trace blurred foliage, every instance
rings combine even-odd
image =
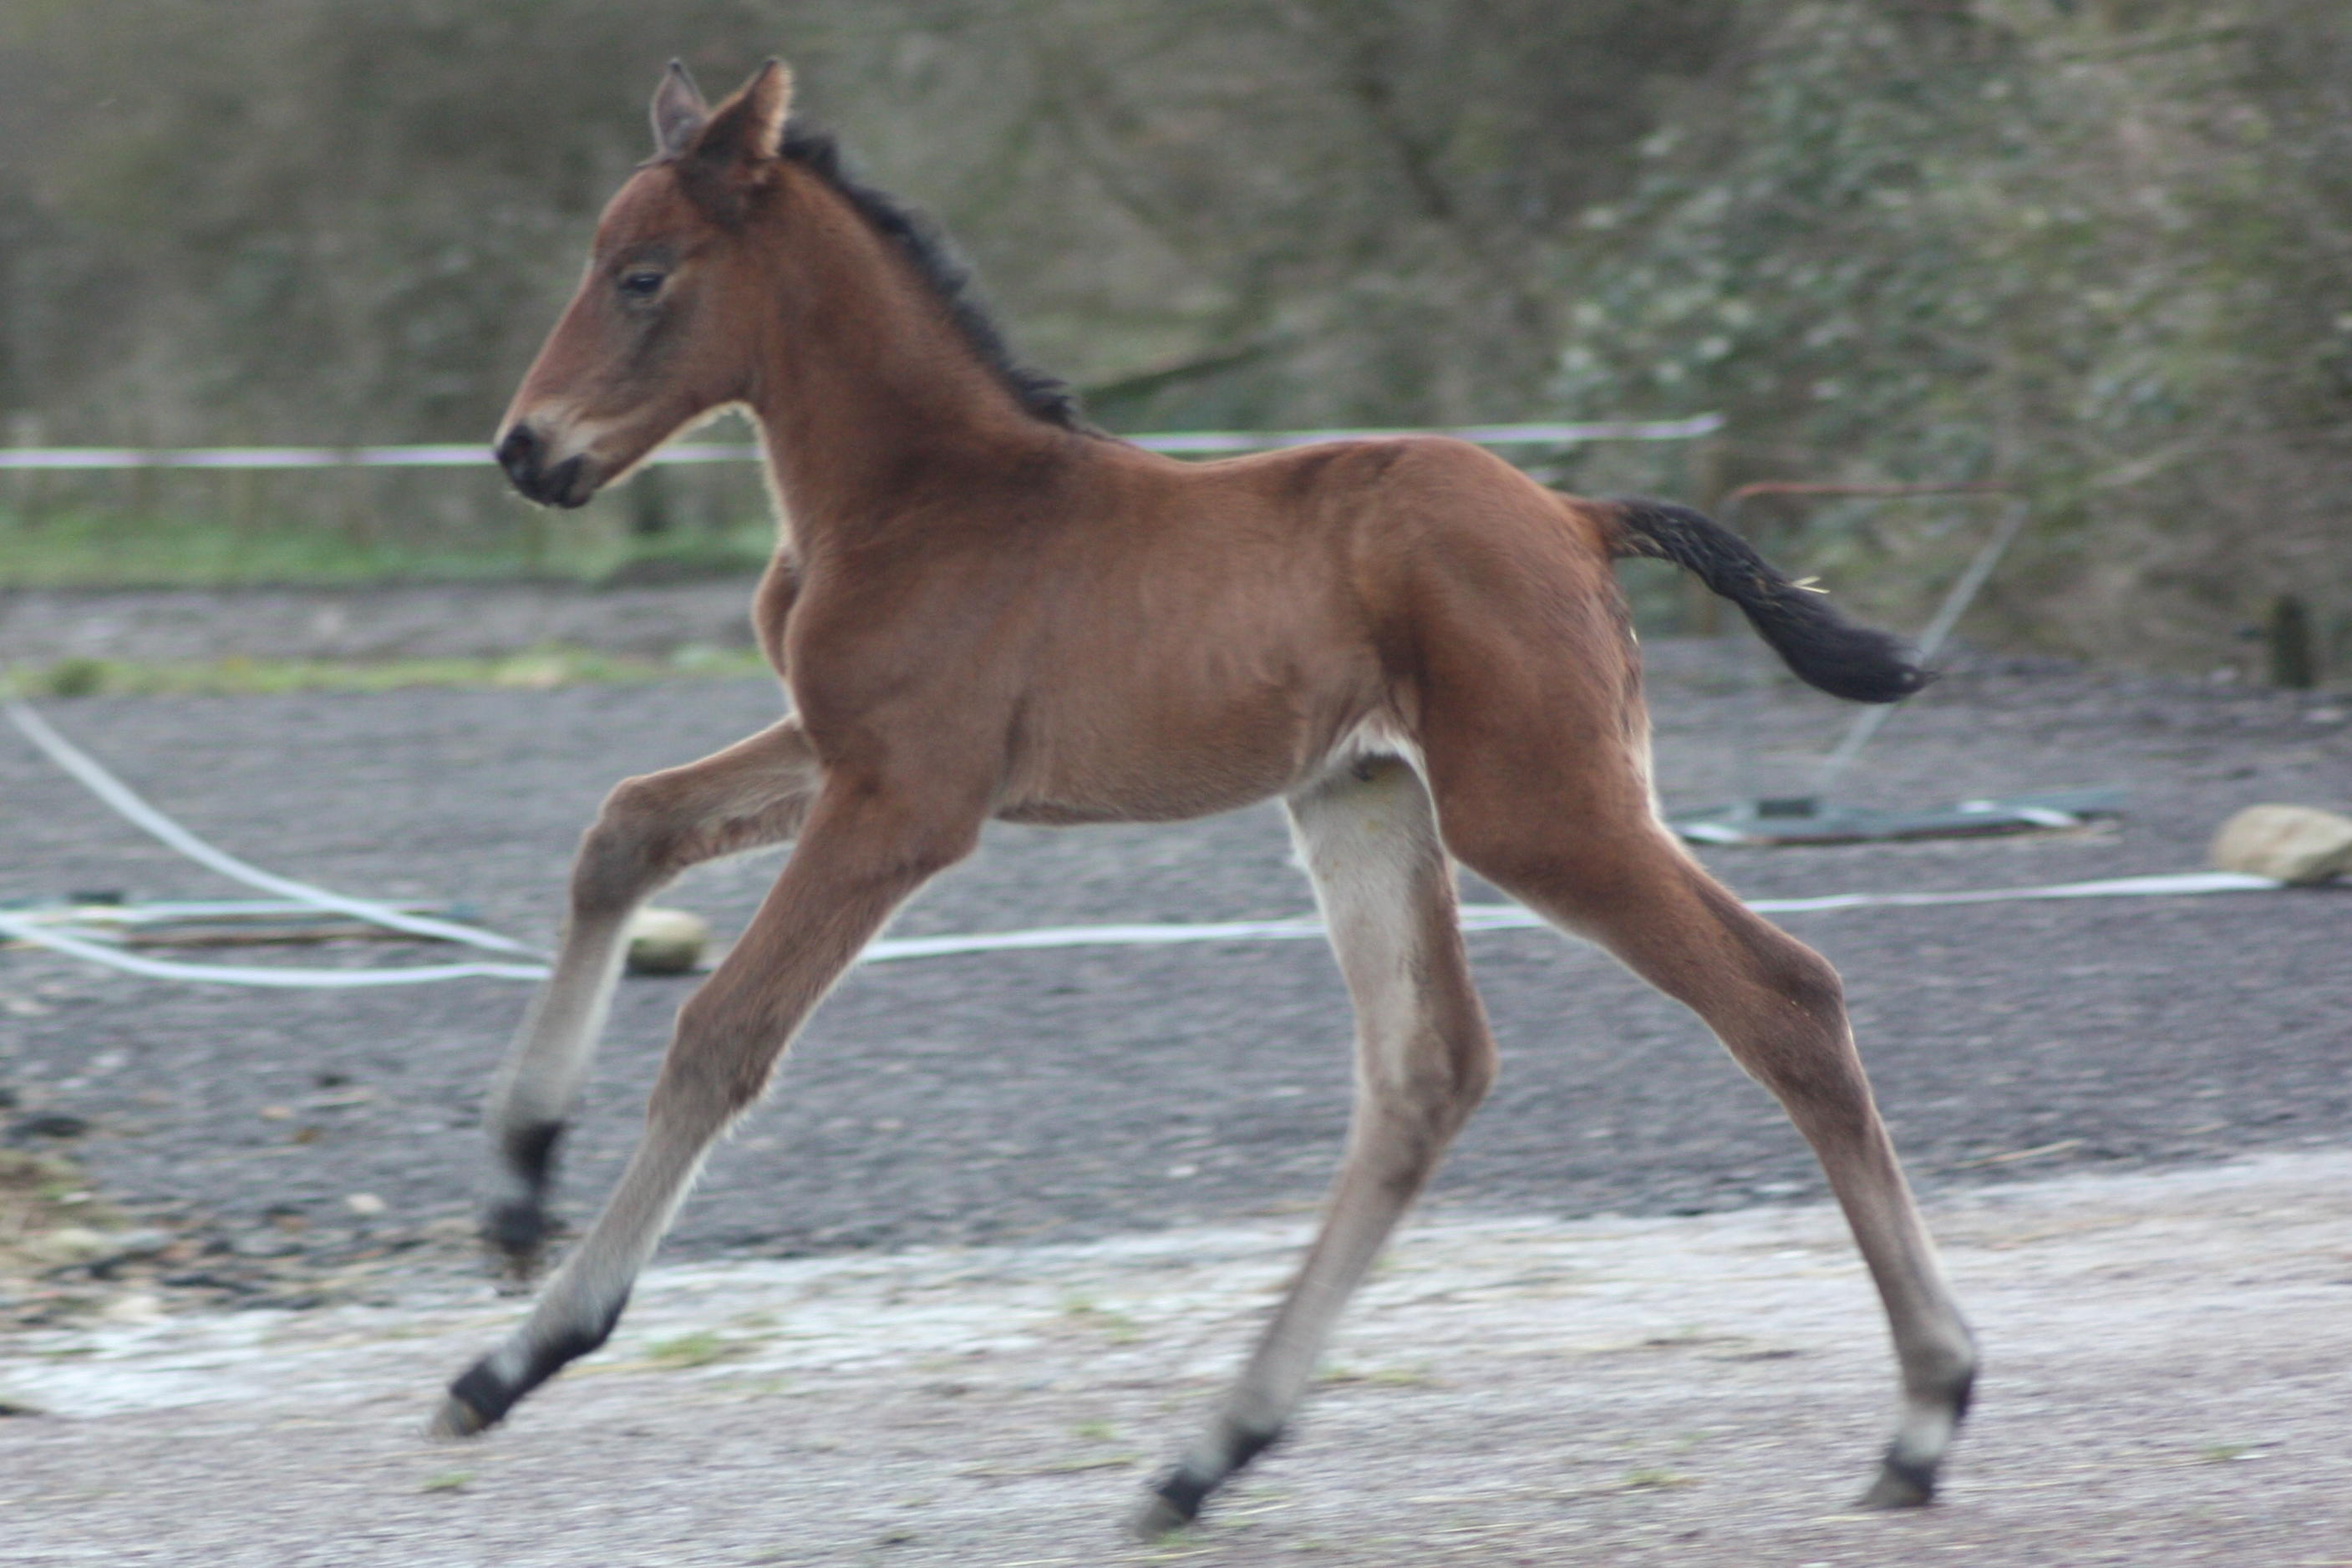
[[[0,11],[0,217],[16,285],[0,298],[0,405],[38,412],[50,439],[187,441],[467,439],[485,434],[572,284],[601,204],[648,150],[643,106],[665,58],[681,53],[715,97],[771,52],[790,54],[805,111],[839,129],[875,180],[930,209],[971,251],[1033,356],[1089,386],[1103,417],[1192,411],[1230,419],[1471,418],[1525,413],[1556,348],[1559,309],[1539,243],[1624,182],[1629,150],[1650,128],[1648,77],[1703,68],[1731,0],[1488,0],[1437,6],[1394,0],[114,0],[101,7],[19,0]]]
[[[1725,411],[1733,424],[1714,452],[1597,447],[1566,467],[1569,481],[1713,499],[1747,478],[2016,482],[2032,500],[2036,524],[1972,629],[1980,636],[2111,655],[2217,662],[2286,586],[2305,593],[2344,667],[2352,572],[2342,525],[2352,480],[2352,28],[2340,0],[8,0],[0,12],[0,413],[14,441],[201,444],[482,439],[572,285],[598,206],[647,149],[643,104],[665,59],[681,54],[716,96],[772,52],[794,62],[803,111],[840,131],[868,177],[935,213],[970,252],[1024,356],[1074,379],[1112,428],[1452,422]],[[124,575],[628,570],[638,557],[692,571],[740,564],[761,507],[743,476],[666,470],[573,520],[542,521],[467,480],[370,481],[338,497],[290,481],[164,497],[0,481],[8,580]],[[1992,519],[1988,506],[1754,503],[1746,523],[1868,609],[1915,623]],[[233,570],[166,528],[121,529],[163,507],[228,546]],[[287,518],[331,524],[335,549],[292,538]]]
[[[2340,643],[2351,606],[2352,190],[2342,157],[2352,120],[2352,22],[2333,0],[2256,0],[2242,5],[1990,0],[1977,5],[1850,0],[1751,9],[1724,81],[1641,149],[1646,168],[1631,196],[1584,214],[1597,244],[1582,259],[1558,391],[1575,413],[1724,411],[1731,424],[1718,485],[1766,477],[1856,482],[2006,481],[2031,500],[2034,528],[1989,593],[1981,633],[2072,653],[2239,661],[2242,633],[2274,595],[2295,586],[2333,607]],[[1994,520],[1987,503],[1796,505],[1757,499],[1750,519],[1875,612],[1917,619]]]

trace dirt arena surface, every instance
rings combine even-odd
[[[52,1411],[0,1427],[1,1562],[1125,1562],[1108,1526],[1235,1360],[1331,1171],[1346,1112],[1346,1002],[1317,943],[977,955],[862,968],[818,1014],[766,1105],[716,1157],[609,1364],[533,1401],[490,1446],[443,1454],[411,1441],[431,1392],[518,1310],[488,1298],[466,1239],[479,1094],[527,992],[496,980],[340,993],[260,992],[133,979],[48,954],[0,950],[0,1122],[16,1151],[71,1158],[142,1251],[0,1276],[0,1396]],[[1407,1310],[1410,1252],[1341,1333],[1339,1381],[1206,1535],[1170,1550],[1238,1563],[1292,1550],[1354,1561],[2352,1563],[2343,1495],[2345,1165],[2352,1155],[2352,890],[1850,911],[1783,918],[1840,966],[1879,1095],[1987,1338],[1992,1371],[1948,1509],[1923,1520],[1844,1520],[1887,1415],[1884,1334],[1801,1144],[1691,1019],[1591,949],[1535,931],[1475,936],[1471,954],[1504,1049],[1504,1080],[1442,1176],[1414,1239],[1446,1281]],[[52,722],[194,831],[274,871],[360,895],[465,901],[498,930],[549,941],[572,842],[613,780],[723,746],[781,711],[766,683],[687,679],[647,685],[49,702]],[[2347,697],[1965,659],[1863,755],[1843,798],[1892,807],[2077,784],[2130,785],[2126,815],[2095,831],[2001,841],[1705,853],[1746,896],[2014,886],[2196,869],[2219,822],[2263,800],[2352,810]],[[898,935],[1298,915],[1310,902],[1272,807],[1205,822],[1065,831],[1005,827],[901,915]],[[1651,649],[1661,787],[1671,808],[1797,789],[1854,711],[1795,687],[1740,641]],[[108,814],[12,735],[0,731],[0,900],[106,889],[150,898],[236,894]],[[684,980],[627,981],[566,1161],[566,1208],[583,1214],[617,1172]],[[664,899],[739,929],[780,862],[769,853],[696,872]],[[446,959],[449,949],[368,944],[221,959],[359,966]],[[799,1318],[812,1291],[835,1292],[872,1338],[840,1353]],[[473,649],[474,599],[401,653]],[[967,1326],[892,1328],[891,1292]],[[202,1528],[165,1529],[177,1499],[204,1498]],[[239,652],[226,612],[195,653]]]
[[[1561,1563],[2019,1568],[2098,1563],[2278,1568],[2352,1563],[2352,1458],[2344,1440],[2352,1327],[2352,1155],[2340,1152],[1948,1193],[1930,1210],[1988,1354],[1987,1375],[1941,1506],[1899,1516],[1851,1513],[1891,1407],[1889,1360],[1874,1301],[1833,1212],[1808,1204],[1662,1220],[1433,1219],[1410,1226],[1349,1314],[1296,1433],[1229,1489],[1200,1527],[1149,1548],[1122,1540],[1118,1523],[1230,1369],[1295,1260],[1303,1221],[1200,1227],[1059,1248],[927,1249],[792,1261],[672,1265],[649,1273],[615,1342],[523,1405],[508,1427],[464,1446],[418,1437],[435,1381],[513,1318],[484,1288],[413,1290],[394,1307],[216,1313],[42,1333],[19,1341],[5,1387],[53,1413],[0,1422],[0,1563],[318,1567],[778,1563],[977,1565]]]

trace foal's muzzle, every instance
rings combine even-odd
[[[583,506],[593,495],[597,486],[584,452],[548,466],[549,444],[526,423],[518,422],[500,438],[495,452],[496,459],[520,494],[537,503],[570,508]]]

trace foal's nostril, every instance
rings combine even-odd
[[[495,449],[496,459],[515,486],[528,495],[532,494],[534,483],[539,476],[544,450],[539,439],[526,423],[519,423],[510,427]]]

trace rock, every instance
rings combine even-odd
[[[2228,820],[2215,839],[2210,852],[2210,863],[2217,869],[2270,877],[2293,884],[2315,884],[2352,870],[2352,818],[2312,808],[2273,804],[2250,807]]]
[[[104,1256],[109,1251],[109,1240],[103,1234],[88,1228],[68,1225],[35,1236],[26,1249],[41,1262],[53,1266],[79,1264]]]
[[[674,975],[692,972],[699,964],[710,936],[710,926],[702,917],[687,911],[650,907],[639,911],[630,924],[625,967],[633,974]]]
[[[93,1278],[104,1280],[115,1278],[124,1264],[153,1260],[164,1254],[176,1243],[176,1238],[162,1229],[144,1228],[105,1234],[105,1250],[87,1260],[87,1268]]]
[[[132,1291],[102,1306],[99,1314],[102,1321],[117,1323],[142,1325],[163,1322],[167,1315],[161,1300],[151,1292]]]

